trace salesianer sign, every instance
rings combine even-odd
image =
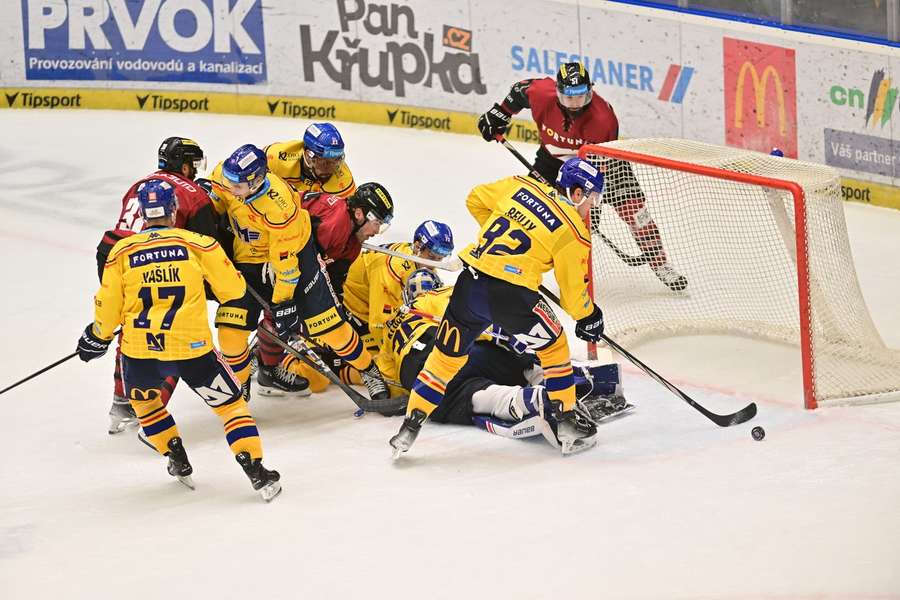
[[[726,141],[728,145],[766,152],[777,146],[788,156],[796,158],[798,154],[797,134],[796,78],[795,53],[792,49],[725,37],[723,43]]]

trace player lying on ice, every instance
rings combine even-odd
[[[475,425],[501,436],[515,438],[536,436],[546,432],[539,409],[539,403],[548,401],[543,372],[534,353],[529,352],[526,345],[506,335],[500,328],[492,328],[475,341],[469,353],[467,364],[449,381],[443,400],[430,416],[432,421],[462,425]],[[435,272],[420,268],[410,276],[403,293],[404,303],[384,325],[382,351],[376,360],[386,378],[400,385],[401,391],[392,385],[392,392],[406,394],[413,386],[435,343],[440,322],[453,291],[453,287],[443,287]],[[633,407],[624,400],[617,364],[597,366],[577,366],[574,370],[575,389],[578,400],[576,407],[582,418],[596,422],[624,414]]]

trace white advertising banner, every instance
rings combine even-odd
[[[111,108],[264,114],[289,117],[357,120],[397,126],[474,133],[474,117],[504,98],[511,85],[522,78],[553,77],[561,63],[579,59],[590,72],[596,92],[612,104],[620,120],[620,135],[627,137],[681,137],[766,151],[777,146],[789,155],[834,166],[848,178],[844,196],[865,202],[884,192],[878,185],[900,186],[900,49],[595,0],[521,0],[513,6],[493,0],[399,0],[395,1],[329,0],[7,0],[0,37],[0,108]],[[511,138],[534,142],[535,134],[525,115],[513,124]]]

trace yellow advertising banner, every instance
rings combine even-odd
[[[3,88],[4,97],[0,98],[0,108],[25,109],[95,109],[167,112],[188,112],[268,116],[316,121],[333,120],[464,134],[478,134],[476,123],[478,116],[469,113],[376,103],[283,96],[264,96],[209,92],[180,92],[125,89]],[[516,119],[508,134],[508,139],[537,144],[538,132],[533,122]]]
[[[900,209],[900,188],[892,186],[848,178],[842,178],[841,185],[841,189],[844,200],[858,202],[885,207]]]

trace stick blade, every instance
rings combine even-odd
[[[728,427],[740,424],[748,421],[755,417],[757,413],[757,407],[755,403],[751,403],[742,409],[729,415],[715,415],[714,422],[721,427]]]

